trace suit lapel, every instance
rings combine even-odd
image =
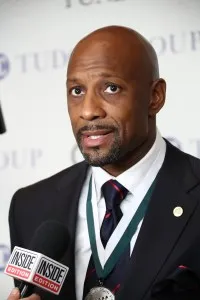
[[[123,290],[121,299],[125,299],[127,295],[131,295],[130,299],[143,299],[173,249],[191,216],[194,211],[197,204],[197,199],[193,198],[190,191],[199,183],[192,173],[187,156],[171,145],[167,143],[167,150],[165,159],[162,167],[158,175],[156,187],[154,191],[135,246],[132,254],[130,268],[130,274]],[[173,211],[175,207],[182,207],[184,213],[179,217],[175,217]]]
[[[84,181],[87,173],[88,165],[84,162],[82,162],[78,164],[71,167],[68,172],[66,172],[59,182],[57,186],[58,195],[60,203],[56,203],[60,208],[59,213],[58,211],[59,216],[63,219],[63,224],[64,222],[67,227],[70,235],[71,241],[71,243],[73,243],[75,238],[76,221],[78,205],[80,195]],[[62,208],[64,207],[65,209]]]
[[[88,165],[84,162],[71,167],[68,172],[66,172],[59,182],[57,186],[57,205],[59,211],[55,210],[55,214],[62,223],[67,227],[70,237],[69,246],[64,257],[63,258],[62,262],[69,267],[69,271],[66,278],[65,283],[61,291],[60,299],[66,299],[66,297],[70,300],[76,299],[75,290],[75,237],[77,217],[79,199],[83,184],[87,173]]]

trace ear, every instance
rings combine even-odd
[[[151,99],[149,105],[149,117],[155,117],[156,115],[160,110],[163,106],[165,102],[166,90],[166,83],[164,79],[160,78],[160,79],[153,81],[151,88]]]

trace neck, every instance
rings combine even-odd
[[[125,156],[118,161],[113,164],[106,165],[102,167],[105,171],[115,177],[119,176],[121,174],[127,170],[138,162],[146,155],[153,145],[155,141],[156,136],[156,132],[155,134],[149,137],[142,143],[131,152],[127,153],[126,156]]]

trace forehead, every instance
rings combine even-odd
[[[85,74],[85,72],[92,73],[100,73],[103,71],[109,74],[123,77],[125,79],[130,79],[134,78],[138,76],[141,69],[141,62],[140,53],[137,46],[132,46],[122,43],[121,38],[107,40],[109,39],[95,40],[96,39],[80,42],[72,53],[68,66],[67,76],[68,78],[74,75],[80,74]]]

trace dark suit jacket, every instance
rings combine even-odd
[[[161,299],[191,300],[200,299],[199,288],[200,266],[200,160],[182,152],[167,142],[167,151],[163,165],[158,174],[157,183],[132,254],[129,270],[120,299],[146,300]],[[12,248],[16,245],[27,248],[34,232],[39,225],[46,220],[56,220],[62,222],[68,229],[71,237],[70,244],[62,262],[67,265],[70,269],[60,295],[56,296],[44,292],[40,293],[43,299],[48,300],[52,299],[75,300],[75,275],[74,260],[75,236],[77,209],[81,190],[87,171],[88,166],[85,162],[81,162],[51,177],[16,192],[11,202],[9,218],[11,240]],[[174,217],[173,210],[177,206],[183,207],[183,214],[179,217]],[[180,264],[185,266],[179,268]]]

